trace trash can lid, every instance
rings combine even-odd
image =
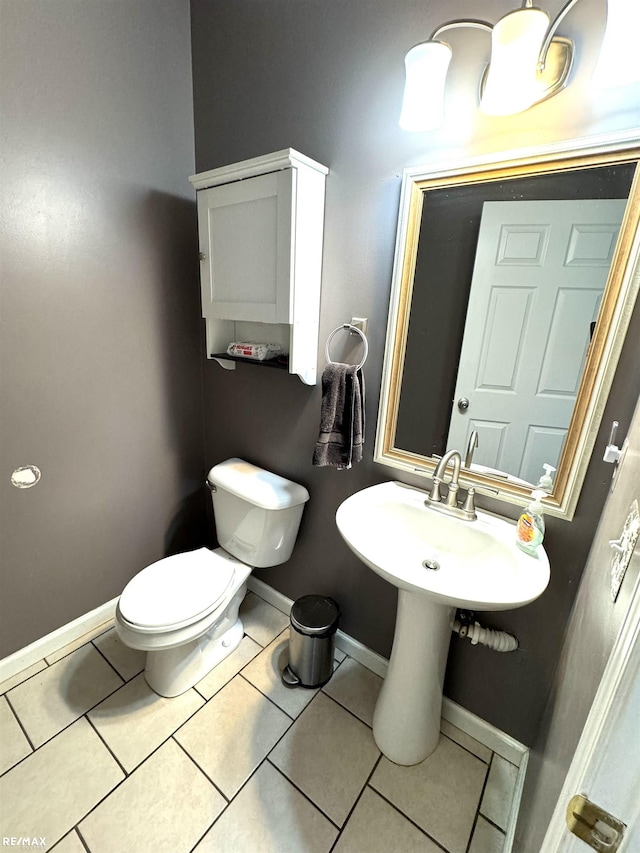
[[[302,633],[310,635],[322,634],[336,628],[340,614],[337,604],[332,598],[314,594],[304,596],[296,600],[292,607],[290,616],[292,625]]]

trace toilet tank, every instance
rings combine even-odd
[[[206,479],[211,490],[218,542],[223,549],[243,562],[253,567],[260,568],[278,565],[287,561],[291,555],[296,539],[305,502],[309,499],[309,492],[302,486],[237,458],[232,458],[211,468]]]

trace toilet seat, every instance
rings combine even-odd
[[[218,607],[233,584],[237,566],[245,566],[230,555],[218,549],[214,553],[206,548],[196,550],[164,558],[148,566],[131,579],[125,588],[118,603],[118,615],[125,624],[140,633],[154,633],[186,627],[204,618]]]

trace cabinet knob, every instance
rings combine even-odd
[[[199,252],[199,260],[201,261],[206,260],[206,256],[204,252]]]

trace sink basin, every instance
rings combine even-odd
[[[397,764],[410,765],[423,761],[438,745],[443,683],[455,609],[502,610],[524,606],[540,596],[549,582],[550,570],[547,554],[541,546],[535,557],[522,552],[515,543],[515,523],[478,510],[476,521],[465,521],[437,512],[425,505],[425,492],[397,482],[387,482],[358,492],[343,502],[336,513],[336,524],[347,545],[367,566],[398,588],[398,605],[393,645],[388,670],[374,711],[373,732],[377,744],[385,756]]]
[[[425,493],[397,482],[387,482],[361,491],[348,498],[339,508],[336,515],[338,529],[348,545],[367,566],[399,588],[428,595],[440,603],[477,610],[498,610],[516,608],[534,600],[546,589],[550,574],[547,556],[542,547],[535,558],[520,550],[515,543],[515,523],[478,510],[478,519],[472,522],[461,520],[435,512],[424,504]],[[425,568],[427,562],[438,565],[437,569]]]

